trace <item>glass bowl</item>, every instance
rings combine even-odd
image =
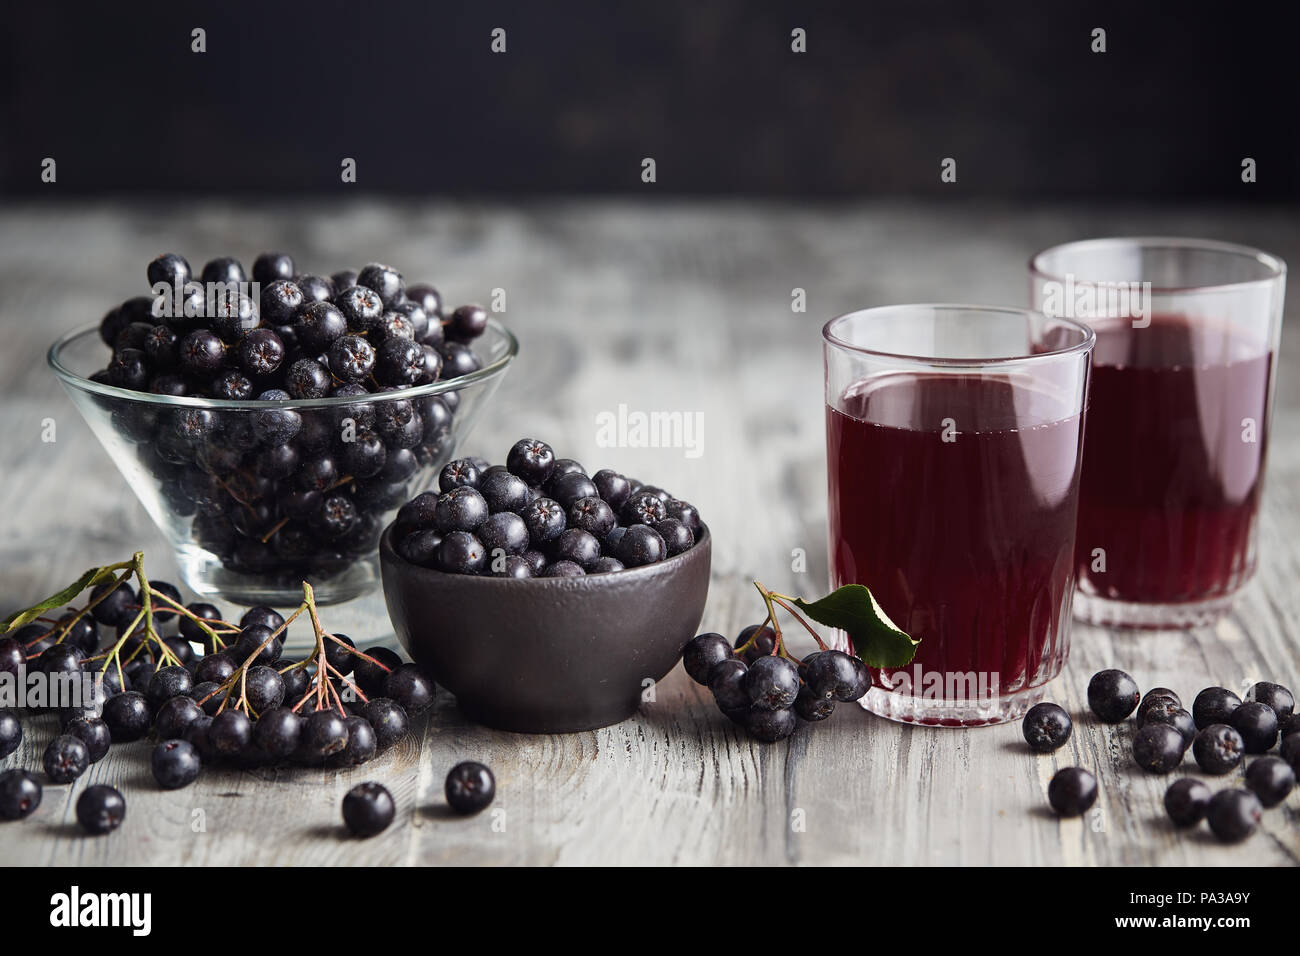
[[[302,599],[302,581],[311,582],[318,604],[339,604],[376,590],[379,583],[378,541],[392,514],[403,502],[431,485],[486,406],[519,348],[514,335],[493,319],[472,346],[483,368],[455,379],[368,396],[262,402],[165,396],[128,390],[90,380],[89,376],[105,365],[109,353],[94,325],[67,334],[52,345],[47,358],[72,400],[174,550],[184,582],[199,596],[247,605],[296,606]],[[382,471],[369,473],[382,456]]]

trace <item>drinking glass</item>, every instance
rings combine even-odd
[[[1087,379],[1094,334],[1085,324],[1018,309],[943,304],[890,306],[854,312],[834,319],[823,328],[829,493],[830,567],[833,587],[856,583],[867,586],[892,622],[921,642],[911,665],[872,671],[874,685],[862,702],[868,710],[891,719],[941,725],[979,725],[1013,720],[1042,697],[1044,685],[1059,673],[1068,653],[1070,609],[1075,579],[1074,548]]]
[[[1031,304],[1046,313],[1083,320],[1096,331],[1077,541],[1078,590],[1074,614],[1088,623],[1129,627],[1181,627],[1208,624],[1224,612],[1256,570],[1257,530],[1283,306],[1286,267],[1280,259],[1251,248],[1212,241],[1166,238],[1113,238],[1070,243],[1041,252],[1030,261]]]

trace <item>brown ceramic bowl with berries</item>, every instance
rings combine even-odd
[[[692,507],[655,488],[642,489],[614,472],[602,471],[588,478],[575,461],[555,460],[548,446],[534,441],[545,466],[536,472],[517,453],[528,440],[516,444],[506,467],[491,468],[482,460],[462,459],[449,463],[440,474],[440,492],[427,492],[405,505],[380,539],[380,562],[387,607],[397,636],[416,664],[455,696],[462,711],[473,721],[498,729],[532,734],[586,731],[627,719],[638,709],[647,688],[670,672],[695,634],[703,614],[710,578],[711,536]]]

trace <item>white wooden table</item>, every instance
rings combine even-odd
[[[44,349],[57,334],[100,317],[112,302],[142,292],[146,260],[170,248],[196,261],[281,247],[322,273],[379,259],[439,285],[450,300],[489,300],[493,288],[507,290],[506,319],[522,340],[521,356],[465,450],[499,460],[517,436],[538,436],[593,467],[611,466],[669,488],[698,505],[715,534],[714,579],[703,627],[732,634],[762,616],[750,580],[814,596],[826,583],[820,324],[841,311],[887,302],[953,300],[1020,305],[1026,297],[1025,259],[1035,250],[1066,239],[1105,234],[1172,233],[1245,241],[1299,262],[1295,214],[1252,208],[1200,211],[1111,207],[700,204],[670,201],[544,204],[521,207],[411,204],[237,208],[228,204],[11,206],[0,213],[0,608],[25,607],[88,566],[145,548],[155,577],[176,577],[167,548],[45,366]],[[1203,686],[1269,678],[1300,684],[1300,340],[1285,333],[1262,531],[1262,570],[1231,616],[1210,630],[1132,636],[1076,626],[1072,659],[1050,694],[1076,716],[1076,734],[1056,756],[1030,756],[1015,725],[967,731],[896,726],[851,707],[775,746],[750,742],[678,668],[636,718],[597,732],[544,738],[505,734],[468,725],[447,695],[403,746],[354,772],[209,770],[192,788],[161,793],[150,780],[144,743],[115,748],[74,787],[47,786],[43,806],[25,823],[0,824],[0,863],[58,864],[489,863],[1285,864],[1300,861],[1295,796],[1244,846],[1221,848],[1207,834],[1174,834],[1159,804],[1168,778],[1145,777],[1130,761],[1126,729],[1101,729],[1086,716],[1083,689],[1095,669],[1123,666],[1145,686],[1170,685],[1188,698]],[[596,447],[596,414],[619,407],[704,413],[704,453]],[[442,777],[456,760],[481,759],[496,771],[501,815],[451,820],[442,813]],[[400,804],[397,825],[365,843],[341,839],[339,799],[363,778],[387,783]],[[71,812],[77,793],[93,781],[117,784],[128,797],[128,822],[109,839],[82,839]],[[1089,766],[1100,778],[1099,814],[1060,822],[1045,809],[1045,787],[1056,767]],[[1,765],[38,768],[52,717]],[[807,551],[807,572],[790,571],[794,548]],[[43,419],[57,421],[57,441],[41,442]],[[793,289],[806,290],[807,312],[791,311]]]

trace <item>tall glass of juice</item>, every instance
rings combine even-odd
[[[1225,611],[1256,569],[1258,524],[1285,285],[1285,263],[1258,250],[1219,242],[1168,238],[1119,238],[1077,242],[1048,249],[1030,260],[1032,305],[1050,315],[1077,318],[1096,332],[1076,549],[1079,584],[1074,611],[1081,620],[1100,625],[1146,628],[1186,627],[1210,623]]]
[[[832,585],[865,584],[893,623],[920,641],[914,661],[905,668],[876,670],[863,706],[890,719],[949,726],[992,724],[1016,718],[1042,697],[1045,684],[1058,674],[1067,656],[1071,602],[1075,581],[1074,551],[1087,380],[1094,333],[1084,324],[1025,310],[956,305],[900,305],[863,310],[835,318],[823,328],[829,497],[829,539]]]

